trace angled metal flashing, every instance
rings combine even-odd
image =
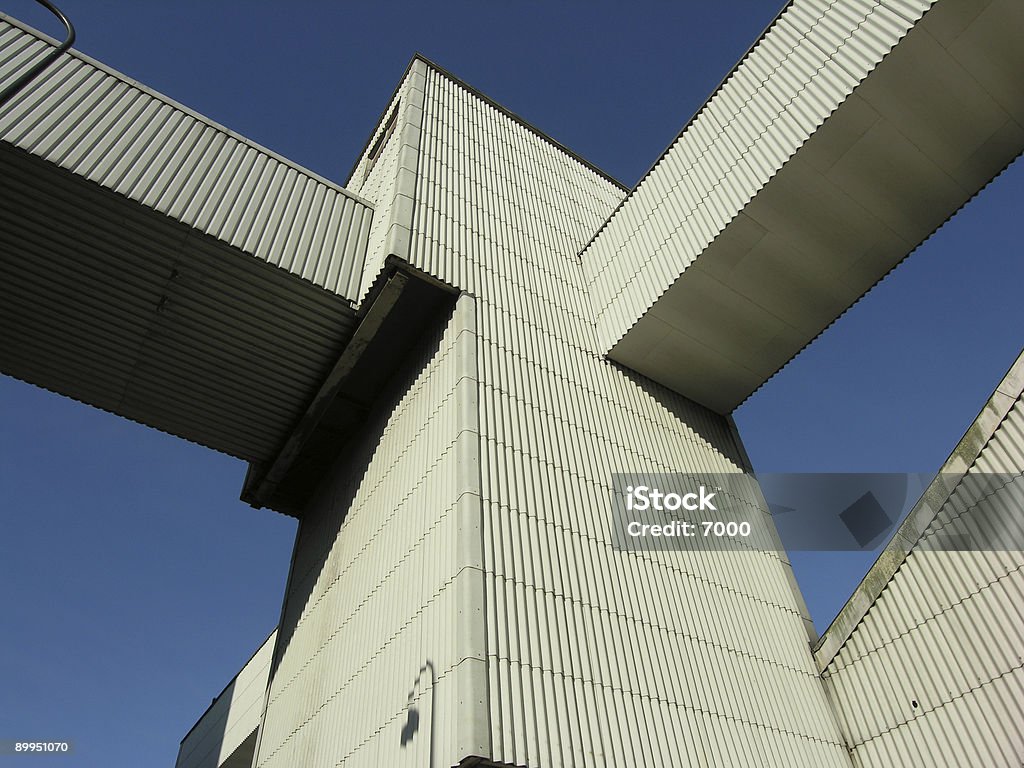
[[[977,460],[1024,390],[1024,351],[1016,360],[941,468],[935,480],[925,491],[907,517],[894,533],[881,554],[814,647],[814,655],[820,670],[825,670],[868,613],[922,536],[941,511],[943,506]]]
[[[390,105],[404,80],[412,68],[415,62],[420,61],[443,76],[460,86],[510,119],[526,128],[541,139],[555,147],[587,168],[626,192],[631,191],[628,186],[537,127],[526,119],[494,100],[476,88],[417,51],[413,56],[399,80],[399,84],[386,103]],[[369,147],[373,138],[389,113],[387,107],[381,114],[348,174],[346,184],[350,183],[357,166]]]
[[[262,705],[269,677],[272,656],[277,634],[276,627],[255,650],[233,678],[223,688],[180,741],[175,768],[230,768],[250,764],[262,713]]]

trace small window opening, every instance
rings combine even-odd
[[[377,139],[372,146],[368,154],[364,175],[364,179],[368,177],[388,140],[394,132],[397,121],[398,111],[400,103],[397,103],[388,118],[383,129]]]

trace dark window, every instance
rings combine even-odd
[[[364,175],[364,179],[369,175],[388,140],[394,131],[397,120],[399,104],[396,104],[386,122],[385,125],[377,139],[372,146],[368,154]]]

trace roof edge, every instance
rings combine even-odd
[[[981,454],[1016,402],[1024,392],[1024,350],[1022,350],[987,400],[974,420],[905,519],[893,534],[886,546],[812,649],[819,671],[823,672],[850,638],[914,547]],[[892,543],[901,540],[911,546],[891,548]]]
[[[622,182],[610,174],[538,128],[532,123],[488,96],[481,91],[428,58],[418,51],[413,57],[413,61],[419,60],[470,93],[477,98],[489,105],[560,151],[625,192],[629,192],[630,188]]]
[[[226,126],[98,60],[76,48],[72,47],[65,52],[64,56],[72,56],[108,75],[164,103],[173,109],[183,112],[214,129],[264,154],[306,176],[335,190],[372,210],[375,204],[344,186],[231,129]],[[50,45],[58,45],[60,41],[1,11],[0,19]]]
[[[380,128],[390,113],[390,108],[407,77],[418,59],[418,54],[414,54],[398,79],[394,88],[385,102],[384,107],[369,133],[366,140],[361,148],[356,154],[351,167],[345,178],[345,186],[350,184],[357,168],[370,147]]]
[[[654,160],[632,188],[627,189],[628,194],[612,211],[588,241],[580,250],[577,256],[581,258],[620,210],[629,200],[643,182],[650,175],[708,106],[713,98],[720,92],[727,82],[760,44],[789,8],[795,0],[787,0],[782,7],[736,62],[721,79],[664,149]]]
[[[236,681],[239,676],[274,635],[278,631],[279,627],[275,626],[267,636],[252,653],[245,662],[216,696],[214,696],[210,703],[189,729],[179,742],[179,751],[185,740],[194,732],[196,728],[212,709],[218,701]]]
[[[395,97],[415,64],[421,62],[526,129],[547,143],[626,193],[630,191],[629,187],[613,176],[552,137],[521,116],[496,101],[420,52],[415,52],[403,72],[362,148],[357,155],[344,184],[349,185],[359,163],[369,148],[379,129],[389,114],[389,109]]]

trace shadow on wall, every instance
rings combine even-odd
[[[307,613],[317,583],[330,582],[340,575],[349,564],[331,556],[350,508],[367,479],[371,465],[376,459],[385,429],[402,399],[440,351],[443,333],[453,316],[453,307],[442,312],[437,320],[421,328],[419,338],[370,406],[366,419],[351,435],[322,479],[300,519],[277,642],[271,667],[268,691],[273,691],[276,674],[287,654],[300,622]],[[433,681],[433,664],[428,659],[413,687],[424,685],[420,679],[429,671]],[[412,715],[412,726],[407,723],[408,739],[412,739],[418,727],[419,712]],[[336,627],[346,616],[332,618],[331,626]]]
[[[421,719],[417,702],[422,697],[425,676],[429,673],[430,696],[430,706],[429,715],[430,723],[428,752],[429,756],[428,768],[434,768],[434,725],[436,721],[436,675],[432,661],[427,659],[418,674],[408,695],[407,718],[400,735],[400,746],[404,749],[406,745],[411,743],[419,730]]]

